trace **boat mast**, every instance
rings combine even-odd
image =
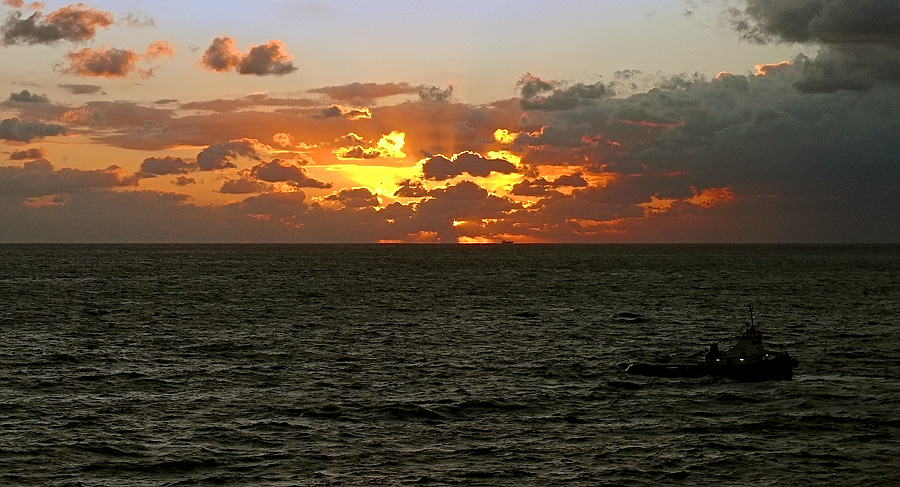
[[[752,302],[748,304],[749,311],[750,317],[750,324],[747,330],[751,330],[755,328],[753,310]]]

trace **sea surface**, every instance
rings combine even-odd
[[[900,246],[678,245],[4,245],[0,246],[0,486],[371,485],[591,486],[596,485],[900,485]],[[717,378],[679,379],[630,376],[620,366],[633,361],[696,362],[713,341],[724,347],[743,330],[751,301],[770,351],[788,351],[800,361],[792,381],[744,382]]]

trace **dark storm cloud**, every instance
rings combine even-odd
[[[265,44],[251,47],[247,54],[242,53],[235,45],[234,39],[227,37],[220,37],[213,40],[201,59],[201,65],[210,70],[218,72],[236,71],[241,74],[262,76],[271,75],[279,76],[291,73],[298,69],[289,61],[290,58],[283,43],[277,40],[272,40]]]
[[[746,0],[746,8],[742,11],[735,9],[731,11],[733,24],[744,38],[761,43],[780,41],[803,43],[846,44],[850,43],[879,44],[896,47],[900,46],[900,3],[895,0]]]
[[[18,93],[11,93],[9,97],[9,101],[13,102],[28,103],[49,103],[49,98],[44,94],[31,93],[29,90],[25,89]]]
[[[795,85],[798,89],[809,92],[831,92],[839,90],[869,90],[879,81],[900,82],[900,2],[893,0],[748,0],[744,10],[734,9],[730,11],[733,24],[744,38],[756,43],[781,42],[811,43],[822,45],[821,50],[815,58],[798,57],[802,75]]]
[[[37,139],[42,139],[48,136],[64,135],[68,132],[65,127],[58,125],[45,123],[37,121],[23,121],[17,118],[8,118],[0,121],[0,139],[23,142],[27,143]]]
[[[488,159],[474,152],[465,151],[448,158],[441,155],[437,155],[427,158],[422,166],[424,178],[432,180],[445,180],[464,174],[468,174],[475,177],[487,177],[493,172],[501,174],[510,174],[519,172],[516,166],[510,162],[502,159]]]
[[[0,30],[2,34],[2,41],[3,45],[24,44],[51,44],[59,41],[84,42],[93,39],[98,28],[105,28],[112,24],[114,20],[112,14],[98,10],[87,8],[81,3],[60,8],[52,12],[42,19],[42,12],[36,12],[26,18],[22,18],[22,13],[17,11],[10,14]]]
[[[601,82],[590,85],[579,83],[569,86],[564,83],[547,81],[528,73],[520,78],[517,85],[520,92],[520,105],[522,109],[531,110],[537,109],[544,110],[565,110],[573,108],[589,100],[601,99],[612,95],[612,91]]]
[[[854,234],[855,240],[882,241],[900,238],[896,225],[890,224],[883,217],[892,211],[900,215],[900,204],[894,195],[900,190],[900,168],[894,159],[900,148],[900,93],[895,85],[885,84],[863,91],[841,91],[813,94],[793,88],[803,77],[802,67],[795,64],[772,66],[759,76],[721,75],[710,81],[697,80],[622,98],[608,98],[560,112],[544,122],[542,131],[521,135],[515,142],[526,154],[522,163],[532,164],[535,154],[565,154],[574,148],[582,159],[584,171],[612,177],[603,189],[585,188],[570,195],[555,194],[533,208],[545,216],[570,214],[592,219],[631,218],[655,197],[703,208],[703,195],[730,194],[731,198],[723,198],[736,214],[752,215],[745,209],[761,198],[770,199],[769,208],[781,207],[766,217],[766,234],[731,235],[727,238],[782,241],[786,238],[830,241],[846,239],[845,228],[859,228],[859,222],[873,222],[870,232]],[[516,188],[517,193],[537,194],[547,186],[534,183]],[[802,216],[809,230],[801,237],[791,221]],[[709,239],[726,238],[709,225]]]

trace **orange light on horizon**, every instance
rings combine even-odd
[[[497,243],[497,239],[493,238],[486,237],[480,236],[473,237],[467,236],[461,236],[457,238],[457,243],[462,244],[471,245],[486,244],[490,244]]]

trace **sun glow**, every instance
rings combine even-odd
[[[406,155],[402,150],[405,144],[405,132],[393,131],[392,132],[383,136],[378,142],[376,146],[381,153],[382,157],[391,158],[396,158],[401,159],[406,157]]]
[[[505,129],[497,129],[493,134],[496,141],[502,144],[512,144],[518,137],[520,133],[513,133]]]
[[[497,242],[497,239],[487,237],[479,236],[461,236],[457,238],[457,243],[462,244],[468,244],[466,245],[475,244],[475,245],[482,244],[492,244]]]

